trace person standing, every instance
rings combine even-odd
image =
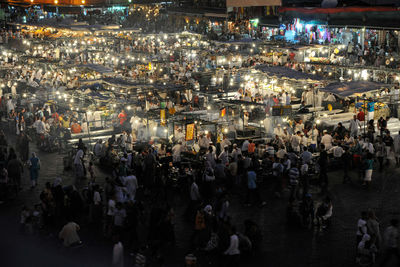
[[[382,117],[381,116],[377,123],[377,127],[379,131],[380,129],[380,136],[384,137],[383,136],[383,133],[386,131],[387,127],[387,121]]]
[[[325,149],[325,145],[321,143],[320,148],[321,149],[319,161],[320,169],[320,184],[322,192],[324,192],[327,190],[328,186],[327,168],[328,162],[328,155]]]
[[[380,265],[381,267],[386,266],[387,262],[391,259],[392,255],[397,257],[397,264],[400,265],[400,254],[398,248],[399,236],[398,229],[399,221],[396,219],[392,219],[390,223],[390,226],[385,230],[384,235],[384,239],[385,251],[383,257],[383,259]]]
[[[352,120],[350,120],[349,130],[350,132],[350,136],[355,137],[359,136],[358,135],[359,129],[361,126],[361,124],[359,120],[356,115],[354,115]]]
[[[29,145],[30,141],[33,141],[23,132],[22,131],[18,139],[18,144],[20,156],[22,161],[25,162],[29,159]]]
[[[328,150],[332,148],[332,143],[333,139],[331,135],[329,134],[328,134],[327,130],[324,130],[323,133],[323,137],[321,139],[321,144],[325,145],[324,146],[324,149]]]
[[[115,267],[123,267],[124,265],[124,250],[123,246],[118,237],[115,237],[114,240],[113,254],[112,261],[112,266]]]
[[[29,163],[30,177],[32,185],[31,188],[33,188],[37,186],[37,181],[39,176],[40,164],[40,160],[37,156],[35,152],[34,153],[33,151],[32,156],[29,161]]]
[[[363,185],[365,185],[369,187],[370,184],[372,179],[373,165],[373,155],[370,153],[368,153],[364,163],[365,169],[364,181]]]
[[[384,157],[386,156],[386,152],[385,145],[381,137],[378,137],[378,139],[374,146],[374,147],[379,164],[379,171],[382,171],[383,169],[383,165]]]
[[[398,135],[394,137],[393,144],[394,151],[395,155],[395,158],[397,166],[399,165],[400,161],[399,162],[400,156],[400,130]]]
[[[7,167],[8,175],[11,180],[15,183],[19,189],[23,189],[21,187],[21,178],[23,171],[23,166],[20,160],[18,160],[16,155],[14,154],[11,155],[11,160],[9,160]]]
[[[224,266],[238,266],[239,263],[238,263],[240,256],[239,243],[239,239],[237,234],[236,233],[236,229],[237,228],[233,227],[231,229],[230,241],[228,249],[224,251],[224,256],[225,254],[226,260]]]
[[[369,210],[368,214],[367,227],[368,232],[371,236],[374,241],[375,241],[375,245],[379,248],[380,248],[381,242],[381,235],[380,230],[379,223],[378,219],[377,219],[374,211],[370,210]]]
[[[344,152],[341,158],[343,163],[344,176],[343,177],[343,184],[347,182],[351,182],[351,178],[350,178],[349,174],[348,174],[351,163],[351,155],[348,147],[345,147]]]
[[[256,183],[257,177],[256,173],[252,167],[250,167],[247,173],[247,181],[248,189],[246,199],[246,205],[248,206],[252,205],[250,203],[250,198],[253,196],[254,201],[258,204],[262,206],[263,206],[266,204],[263,200],[262,202],[261,199],[257,186],[257,181]]]
[[[357,225],[357,230],[356,237],[357,235],[356,243],[356,247],[361,242],[362,238],[366,233],[367,235],[367,212],[363,211],[362,213],[361,211],[361,218],[358,220]]]
[[[392,152],[394,144],[394,139],[390,136],[390,132],[389,130],[385,130],[385,136],[383,138],[383,142],[385,143],[386,157],[386,164],[389,165],[389,158],[392,158]]]
[[[78,150],[74,158],[74,162],[76,178],[84,178],[84,169],[83,160],[84,154],[83,149],[78,149]]]

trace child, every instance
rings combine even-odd
[[[89,162],[89,168],[90,178],[93,183],[95,182],[95,177],[94,173],[93,162]]]

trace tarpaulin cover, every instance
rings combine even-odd
[[[261,6],[280,6],[282,5],[282,1],[280,0],[227,0],[226,2],[226,6],[229,7],[242,7]]]
[[[137,84],[138,83],[134,83],[121,78],[117,78],[108,77],[104,78],[102,80],[107,83],[112,84],[116,86],[136,86]]]
[[[94,84],[89,84],[81,86],[79,89],[83,91],[87,89],[95,90],[104,89],[103,85],[99,83],[92,83]]]
[[[103,74],[106,73],[113,73],[113,70],[109,68],[105,67],[101,65],[95,64],[82,64],[77,66],[83,68],[85,67],[92,70]]]
[[[324,88],[320,89],[321,91],[326,92],[332,93],[339,96],[344,97],[353,96],[351,95],[357,94],[361,94],[380,89],[384,85],[380,83],[371,82],[363,81],[360,81],[356,82],[338,82],[332,83],[327,86]]]
[[[305,79],[318,80],[322,80],[324,79],[320,76],[305,73],[288,68],[284,67],[263,65],[260,65],[255,67],[256,69],[268,74],[268,75],[272,76],[276,76],[279,78],[288,77],[286,78],[299,79]]]

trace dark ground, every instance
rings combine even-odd
[[[338,266],[355,266],[355,238],[357,220],[361,211],[370,208],[374,209],[381,223],[381,233],[387,225],[390,219],[394,217],[399,217],[400,184],[399,179],[399,169],[394,168],[393,164],[381,173],[374,171],[372,187],[368,190],[362,187],[360,182],[355,178],[357,173],[351,173],[353,180],[353,184],[342,184],[342,171],[329,172],[331,198],[333,199],[333,218],[331,226],[327,231],[321,232],[315,230],[289,227],[286,220],[286,211],[287,197],[278,200],[269,192],[268,188],[264,188],[262,196],[268,203],[264,208],[252,207],[244,207],[242,195],[232,195],[231,200],[230,214],[239,231],[243,230],[243,221],[250,218],[259,224],[263,232],[263,240],[262,253],[249,259],[242,260],[241,266],[294,266],[298,267],[307,266],[329,267]],[[28,173],[24,171],[23,188],[17,199],[0,205],[0,267],[21,266],[41,267],[50,266],[111,266],[112,244],[101,237],[94,235],[90,225],[81,225],[80,236],[85,245],[78,249],[64,249],[61,242],[57,239],[58,229],[52,229],[49,233],[31,236],[19,234],[19,216],[22,204],[27,204],[31,209],[34,204],[39,203],[39,194],[47,181],[53,182],[56,177],[63,177],[63,185],[73,184],[75,180],[72,172],[63,172],[62,154],[39,152],[35,145],[31,143],[31,151],[37,151],[42,163],[38,187],[31,191]],[[185,254],[188,250],[188,246],[193,227],[183,219],[183,213],[187,205],[181,201],[177,201],[175,208],[176,214],[175,226],[176,244],[175,248],[171,247],[164,248],[165,266],[183,266]],[[98,182],[102,183],[106,175],[101,170],[97,169]],[[126,257],[125,266],[132,266],[132,260],[129,255],[129,251],[125,250]],[[145,235],[145,225],[139,226],[140,237]],[[85,182],[81,182],[77,188],[82,188]],[[317,189],[313,188],[314,195],[317,196]],[[395,266],[393,262],[386,266]]]

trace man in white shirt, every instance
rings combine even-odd
[[[231,155],[232,158],[234,162],[237,162],[238,160],[239,155],[242,155],[240,148],[237,147],[237,144],[233,144],[233,149]]]
[[[344,152],[343,148],[340,146],[337,145],[333,147],[329,150],[329,153],[332,153],[335,159],[340,159],[342,156]]]
[[[227,147],[231,146],[231,141],[230,143],[229,138],[228,140],[225,134],[223,135],[223,139],[220,143],[221,150],[222,148],[223,150],[226,146]]]
[[[353,137],[357,137],[358,135],[359,128],[361,127],[361,124],[359,120],[358,120],[356,115],[354,115],[352,120],[350,120],[349,131],[350,131],[350,135]]]
[[[336,102],[336,100],[335,96],[331,93],[330,92],[328,96],[325,100],[325,101],[330,102]]]
[[[284,133],[282,128],[281,125],[282,124],[277,124],[277,127],[274,128],[274,135],[279,135],[277,136],[282,137]]]
[[[173,162],[175,163],[179,163],[181,160],[181,152],[182,152],[184,148],[182,144],[182,141],[179,141],[172,149]]]
[[[224,255],[227,255],[228,257],[227,262],[227,266],[234,266],[238,263],[236,262],[235,261],[239,258],[236,258],[240,255],[239,244],[239,239],[235,232],[235,228],[233,226],[232,232],[232,233],[230,237],[230,243],[228,249],[224,251]]]
[[[178,128],[176,133],[175,136],[175,140],[179,142],[179,140],[182,144],[185,140],[185,134],[183,133],[181,128]]]
[[[297,133],[298,131],[303,132],[304,130],[304,124],[302,120],[300,119],[297,123],[296,121],[295,128],[294,132]]]
[[[313,128],[311,131],[310,138],[311,139],[310,142],[311,151],[314,152],[316,151],[318,138],[319,134],[319,132],[316,125],[314,123]]]
[[[328,150],[332,148],[332,141],[333,139],[331,135],[329,134],[328,134],[327,130],[324,130],[323,132],[324,134],[322,138],[321,139],[321,143],[324,144],[326,150]]]
[[[7,108],[7,112],[8,114],[13,110],[15,110],[15,105],[11,96],[10,95],[9,99],[8,99],[6,104]]]
[[[373,145],[369,140],[367,137],[365,140],[366,141],[362,143],[362,146],[363,150],[367,150],[369,153],[374,154],[375,150]]]
[[[293,150],[293,151],[298,152],[300,152],[301,136],[301,132],[299,131],[297,131],[296,135],[293,135],[290,142],[291,142],[291,146]]]
[[[249,142],[250,141],[246,139],[243,143],[242,146],[241,151],[247,152],[248,150]]]
[[[102,156],[102,139],[99,139],[96,143],[94,147],[94,155],[99,158]]]
[[[210,140],[202,133],[201,132],[199,139],[199,143],[200,149],[204,151],[207,150],[207,149],[209,145]]]
[[[286,146],[287,144],[288,146],[289,141],[290,143],[291,137],[291,136],[286,127],[284,127],[283,130],[283,135],[281,137],[283,140]]]

